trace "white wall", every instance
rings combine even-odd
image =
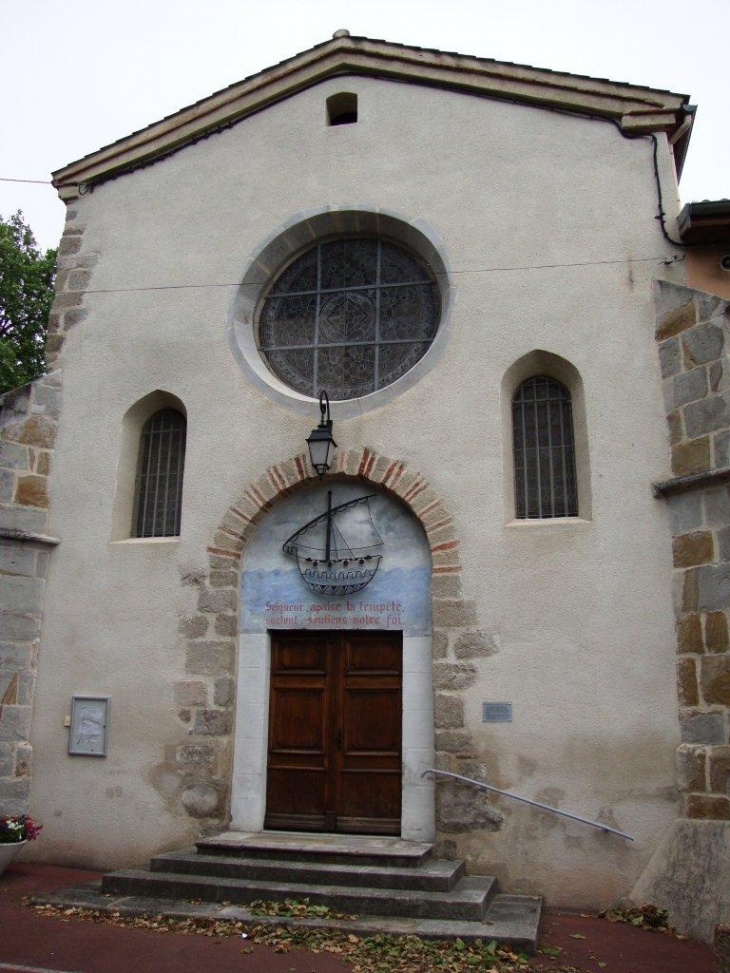
[[[33,735],[36,759],[32,807],[46,827],[35,854],[59,860],[114,866],[187,841],[196,824],[173,809],[177,782],[160,770],[165,749],[179,744],[181,732],[170,685],[183,676],[184,657],[176,636],[178,614],[194,603],[194,586],[181,586],[181,576],[201,569],[217,522],[243,488],[270,465],[300,451],[318,413],[306,416],[275,403],[244,376],[226,344],[226,319],[243,270],[264,239],[303,210],[362,205],[421,220],[441,237],[456,294],[448,343],[437,365],[417,385],[380,408],[344,421],[333,406],[337,442],[343,446],[368,444],[424,473],[450,505],[462,543],[465,595],[477,602],[479,627],[496,634],[501,651],[484,662],[466,716],[493,784],[554,800],[579,813],[602,816],[639,839],[630,848],[502,802],[506,825],[494,835],[457,839],[479,869],[499,872],[509,889],[535,888],[562,902],[603,901],[628,889],[674,815],[673,754],[677,741],[670,547],[662,506],[651,497],[650,481],[667,475],[667,449],[649,283],[669,254],[658,230],[649,141],[626,141],[611,124],[369,78],[330,80],[146,169],[107,183],[73,203],[85,228],[82,251],[100,255],[84,303],[90,316],[69,335],[63,352],[64,405],[52,482],[51,531],[61,538],[49,575]],[[506,451],[500,390],[503,375],[515,360],[538,347],[571,361],[583,379],[591,468],[591,521],[506,524],[503,473]],[[123,416],[133,403],[158,387],[181,398],[188,412],[188,435],[182,535],[179,541],[109,542]],[[108,758],[68,758],[62,722],[73,692],[109,693],[113,699]],[[344,88],[359,94],[358,124],[325,128],[324,99]],[[480,723],[482,700],[512,700],[514,723],[491,727]],[[670,164],[663,149],[662,170],[669,191]]]

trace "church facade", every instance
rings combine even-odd
[[[466,859],[472,872],[496,874],[506,890],[542,894],[555,904],[598,908],[632,896],[669,905],[680,926],[704,937],[730,906],[713,869],[725,868],[729,822],[728,488],[727,301],[688,289],[676,227],[677,183],[693,115],[684,95],[336,34],[334,38],[61,169],[53,179],[68,208],[43,379],[5,398],[2,419],[4,615],[0,785],[3,807],[30,809],[45,824],[38,859],[104,868],[119,867],[225,829],[396,834]],[[318,477],[304,442],[326,414],[336,446],[327,472]],[[482,791],[443,774],[470,778],[605,825],[603,830]]]

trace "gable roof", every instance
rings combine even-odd
[[[690,131],[693,109],[688,96],[658,89],[447,52],[352,36],[345,31],[337,31],[333,38],[236,83],[53,172],[53,182],[62,198],[75,197],[81,184],[92,185],[155,162],[184,147],[224,129],[269,106],[333,76],[362,75],[430,86],[613,121],[628,135],[667,132],[674,145],[680,169]]]

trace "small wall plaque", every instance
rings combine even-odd
[[[73,696],[72,700],[70,732],[68,754],[80,755],[106,756],[107,748],[107,737],[110,697],[106,696],[93,697],[89,696]]]
[[[482,705],[482,720],[486,723],[512,723],[512,703],[508,702],[484,702]]]

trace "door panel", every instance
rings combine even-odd
[[[402,648],[401,633],[329,633],[272,633],[272,658],[266,827],[396,834],[400,833],[401,793]]]
[[[378,633],[360,633],[358,638],[349,637],[346,642],[347,668],[349,673],[353,674],[359,670],[371,672],[390,672],[401,673],[401,661],[400,638],[394,646],[386,635]]]
[[[271,689],[269,723],[269,750],[267,784],[267,811],[266,826],[310,830],[323,829],[327,787],[326,740],[327,718],[327,648],[316,634],[281,633],[272,647]]]
[[[321,715],[324,710],[324,689],[307,689],[302,687],[295,690],[280,688],[277,695],[279,714],[274,728],[275,735],[271,743],[279,753],[285,750],[302,752],[307,751],[324,752],[324,727]]]
[[[351,757],[380,754],[383,756],[398,752],[400,734],[396,732],[396,723],[400,718],[400,695],[399,691],[351,689],[347,695],[344,719],[344,754]]]

